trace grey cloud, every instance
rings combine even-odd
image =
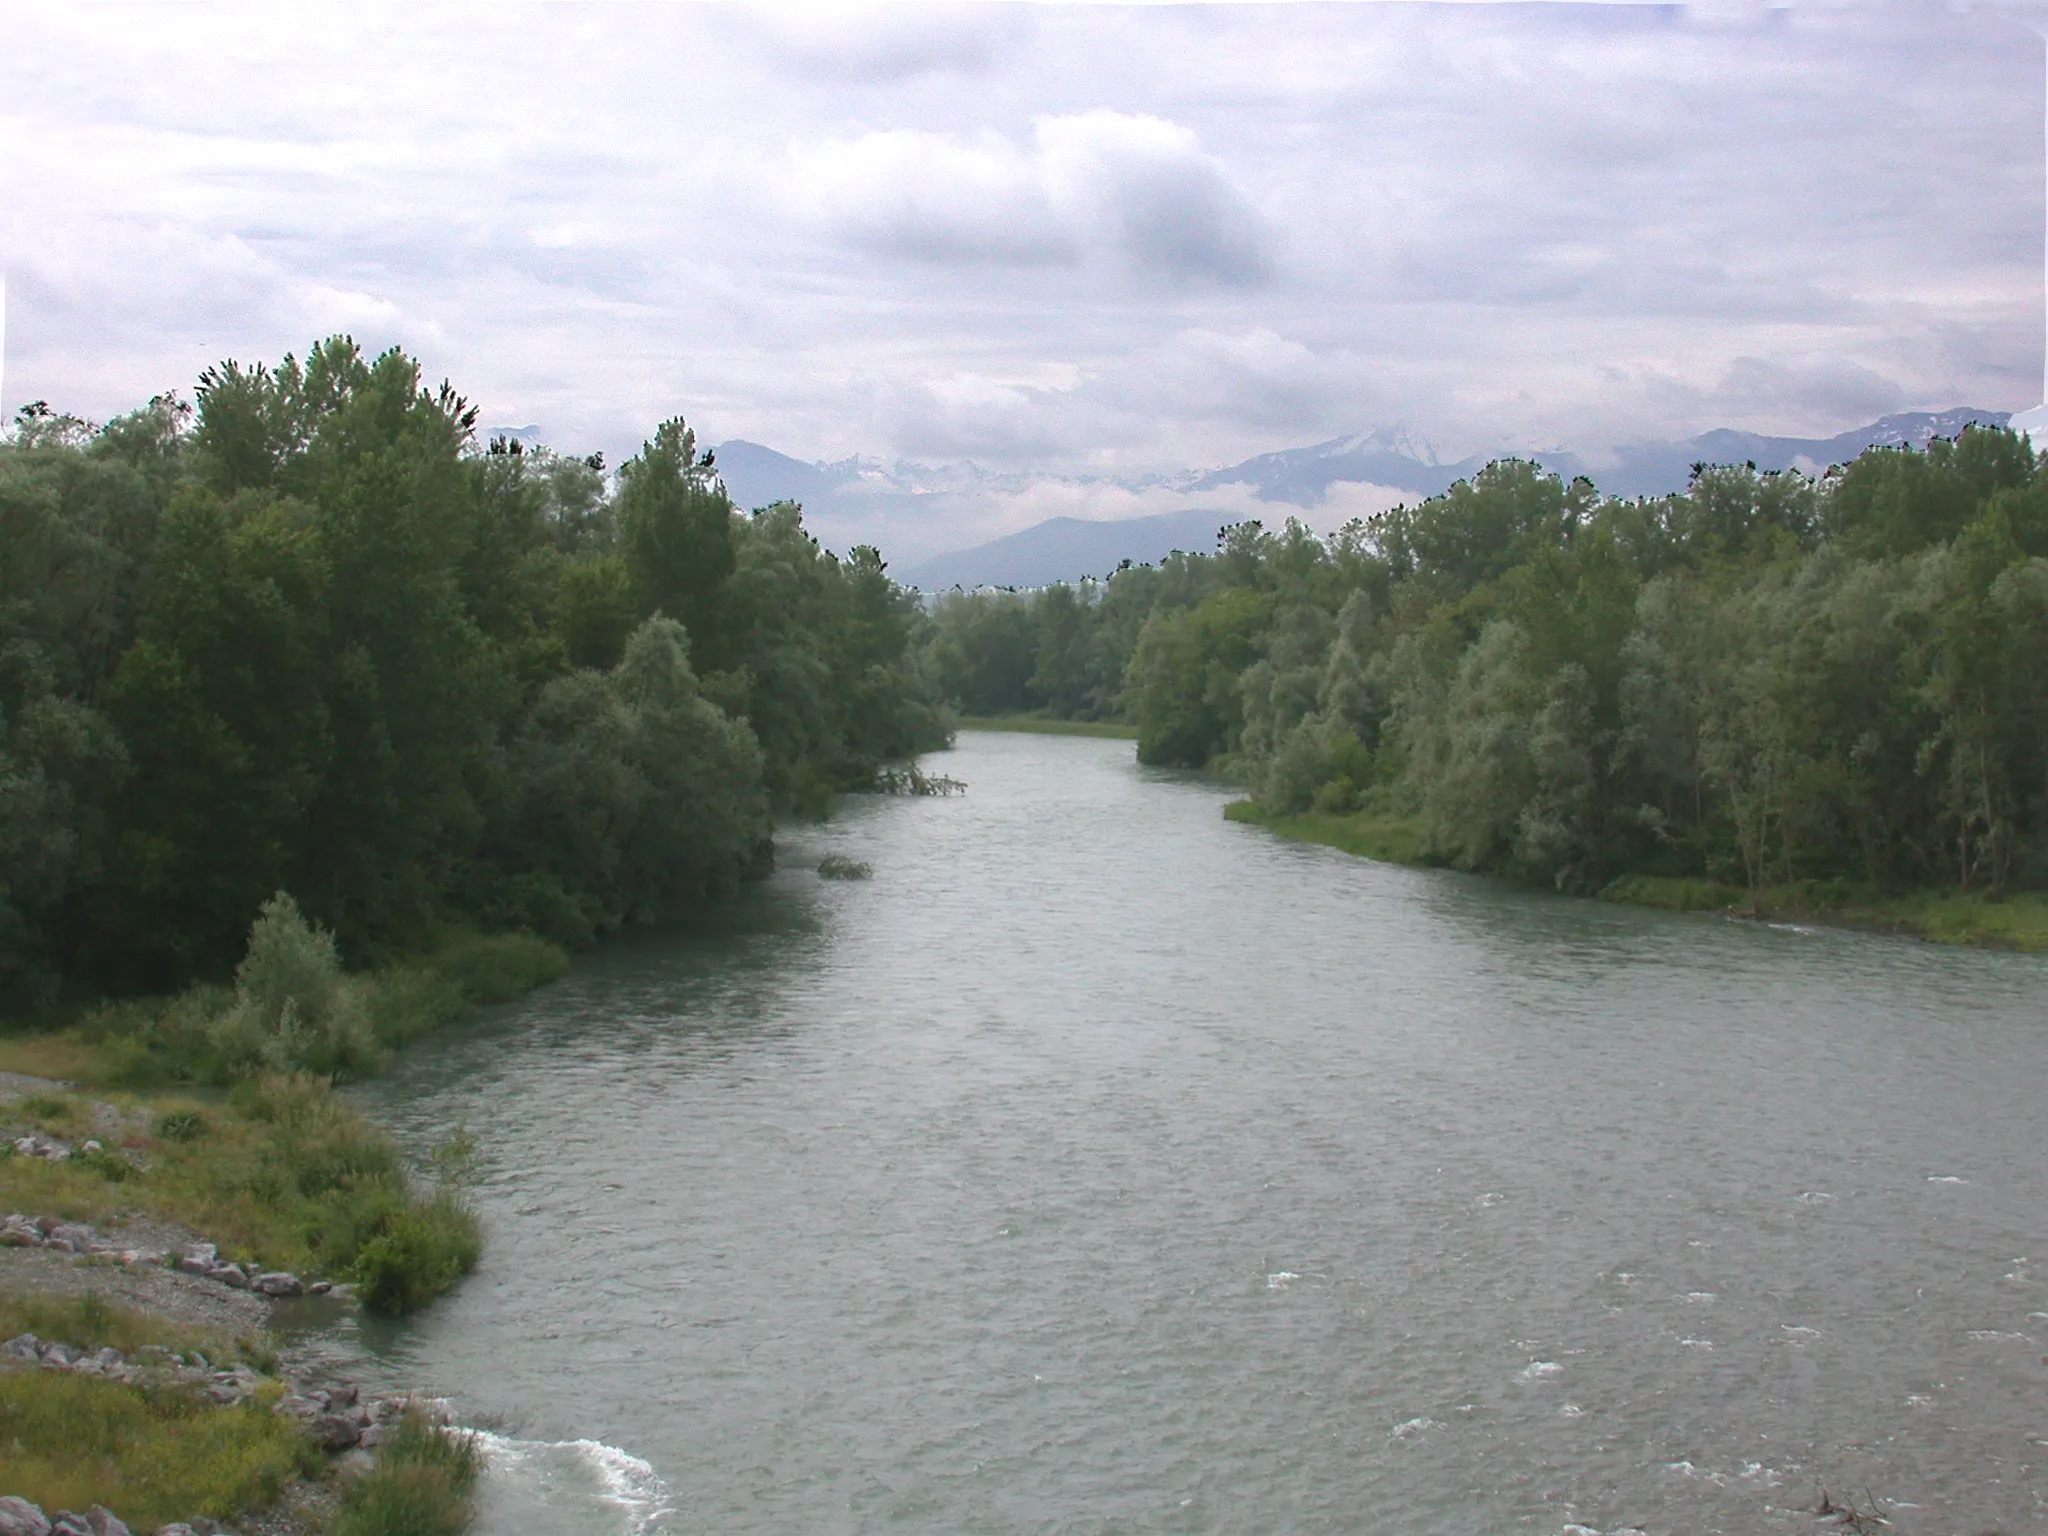
[[[2039,398],[2039,41],[1986,15],[1907,5],[1699,19],[1675,8],[1596,5],[896,8],[824,26],[715,7],[504,7],[495,21],[516,46],[478,48],[472,20],[432,9],[382,15],[1,4],[0,133],[17,146],[0,204],[0,264],[10,275],[8,407],[35,395],[104,417],[228,354],[273,358],[331,327],[410,346],[504,421],[536,421],[565,448],[630,448],[667,413],[810,458],[909,452],[1039,468],[1178,469],[1407,419],[1445,452],[1675,438],[1725,424],[1824,437],[1890,403],[2021,408]]]
[[[792,152],[788,179],[796,204],[848,242],[871,251],[927,261],[1071,266],[1102,258],[1136,275],[1248,285],[1263,282],[1273,271],[1261,219],[1245,195],[1188,129],[1156,117],[1099,110],[1039,118],[1028,147],[990,131],[954,135],[898,129],[800,147]]]

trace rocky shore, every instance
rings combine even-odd
[[[90,1293],[177,1328],[199,1328],[237,1336],[263,1333],[274,1301],[325,1294],[347,1301],[350,1286],[222,1260],[217,1247],[173,1226],[136,1219],[119,1224],[118,1233],[45,1215],[16,1212],[0,1218],[0,1293],[73,1298]],[[24,1332],[0,1342],[0,1369],[60,1372],[152,1389],[184,1389],[225,1410],[251,1404],[299,1421],[309,1441],[328,1456],[330,1473],[339,1479],[366,1473],[375,1465],[375,1453],[409,1410],[441,1425],[450,1423],[446,1402],[409,1393],[367,1396],[359,1384],[209,1358],[202,1350],[151,1344],[124,1351]],[[116,1512],[96,1505],[86,1511],[48,1511],[0,1487],[0,1536],[139,1536]],[[257,1513],[235,1530],[203,1515],[146,1529],[140,1536],[237,1536],[237,1532],[289,1533],[301,1528],[288,1509]],[[293,1491],[319,1499],[318,1484]],[[286,1507],[306,1500],[286,1497]]]

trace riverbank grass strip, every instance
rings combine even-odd
[[[1223,812],[1227,820],[1259,826],[1293,840],[1325,844],[1351,854],[1384,862],[1415,866],[1430,864],[1426,829],[1419,818],[1367,811],[1346,815],[1312,812],[1288,815],[1268,811],[1247,798],[1229,803]]]
[[[295,1421],[254,1402],[222,1409],[186,1387],[146,1388],[25,1366],[0,1370],[0,1487],[48,1509],[84,1509],[95,1503],[115,1509],[138,1531],[200,1513],[221,1521],[274,1502],[290,1481],[322,1475],[323,1459]]]
[[[1767,919],[1816,922],[1964,946],[2048,953],[2048,896],[2036,892],[2016,893],[1994,901],[1976,893],[1928,892],[1885,898],[1867,890],[1833,881],[1765,888],[1753,898],[1745,888],[1704,881],[1650,876],[1622,876],[1601,890],[1599,899],[1674,911],[1707,911]]]
[[[1018,732],[1041,734],[1136,740],[1139,734],[1137,727],[1114,721],[1064,720],[1037,714],[1015,714],[1011,715],[982,717],[962,716],[957,721],[958,730],[967,731]]]
[[[481,1253],[481,1230],[464,1194],[460,1156],[447,1159],[451,1176],[422,1191],[409,1174],[397,1146],[324,1081],[300,1074],[244,1081],[221,1103],[201,1104],[191,1099],[123,1096],[127,1123],[148,1125],[123,1137],[117,1155],[56,1160],[24,1155],[0,1155],[0,1207],[107,1223],[131,1211],[175,1222],[217,1244],[225,1257],[250,1260],[266,1268],[358,1281],[363,1302],[378,1310],[401,1313],[423,1305],[473,1269]]]

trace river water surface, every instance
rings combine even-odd
[[[955,798],[850,800],[831,824],[784,835],[781,874],[737,905],[719,931],[609,943],[549,989],[412,1047],[364,1101],[417,1149],[465,1119],[488,1153],[485,1263],[456,1294],[401,1325],[332,1324],[315,1348],[370,1354],[373,1376],[448,1394],[468,1420],[495,1425],[478,1536],[699,1532],[1811,1532],[1817,1487],[1881,1503],[1899,1532],[2048,1529],[2047,967],[2042,960],[1639,911],[1367,862],[1223,821],[1215,782],[1138,768],[1128,742],[972,733],[932,765],[969,783]],[[815,862],[833,850],[873,864],[871,881],[822,882]]]

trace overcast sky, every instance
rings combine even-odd
[[[504,425],[536,424],[562,449],[628,452],[661,416],[684,413],[710,442],[741,435],[808,459],[857,453],[1053,472],[1176,470],[1401,421],[1443,452],[1603,444],[1731,426],[1818,436],[1906,407],[2036,405],[2042,372],[2042,42],[2004,20],[1929,4],[1776,10],[1581,4],[934,8],[812,14],[683,5],[448,8],[0,4],[0,267],[8,275],[6,410],[34,397],[103,418],[224,358],[273,359],[333,330],[407,347]]]

